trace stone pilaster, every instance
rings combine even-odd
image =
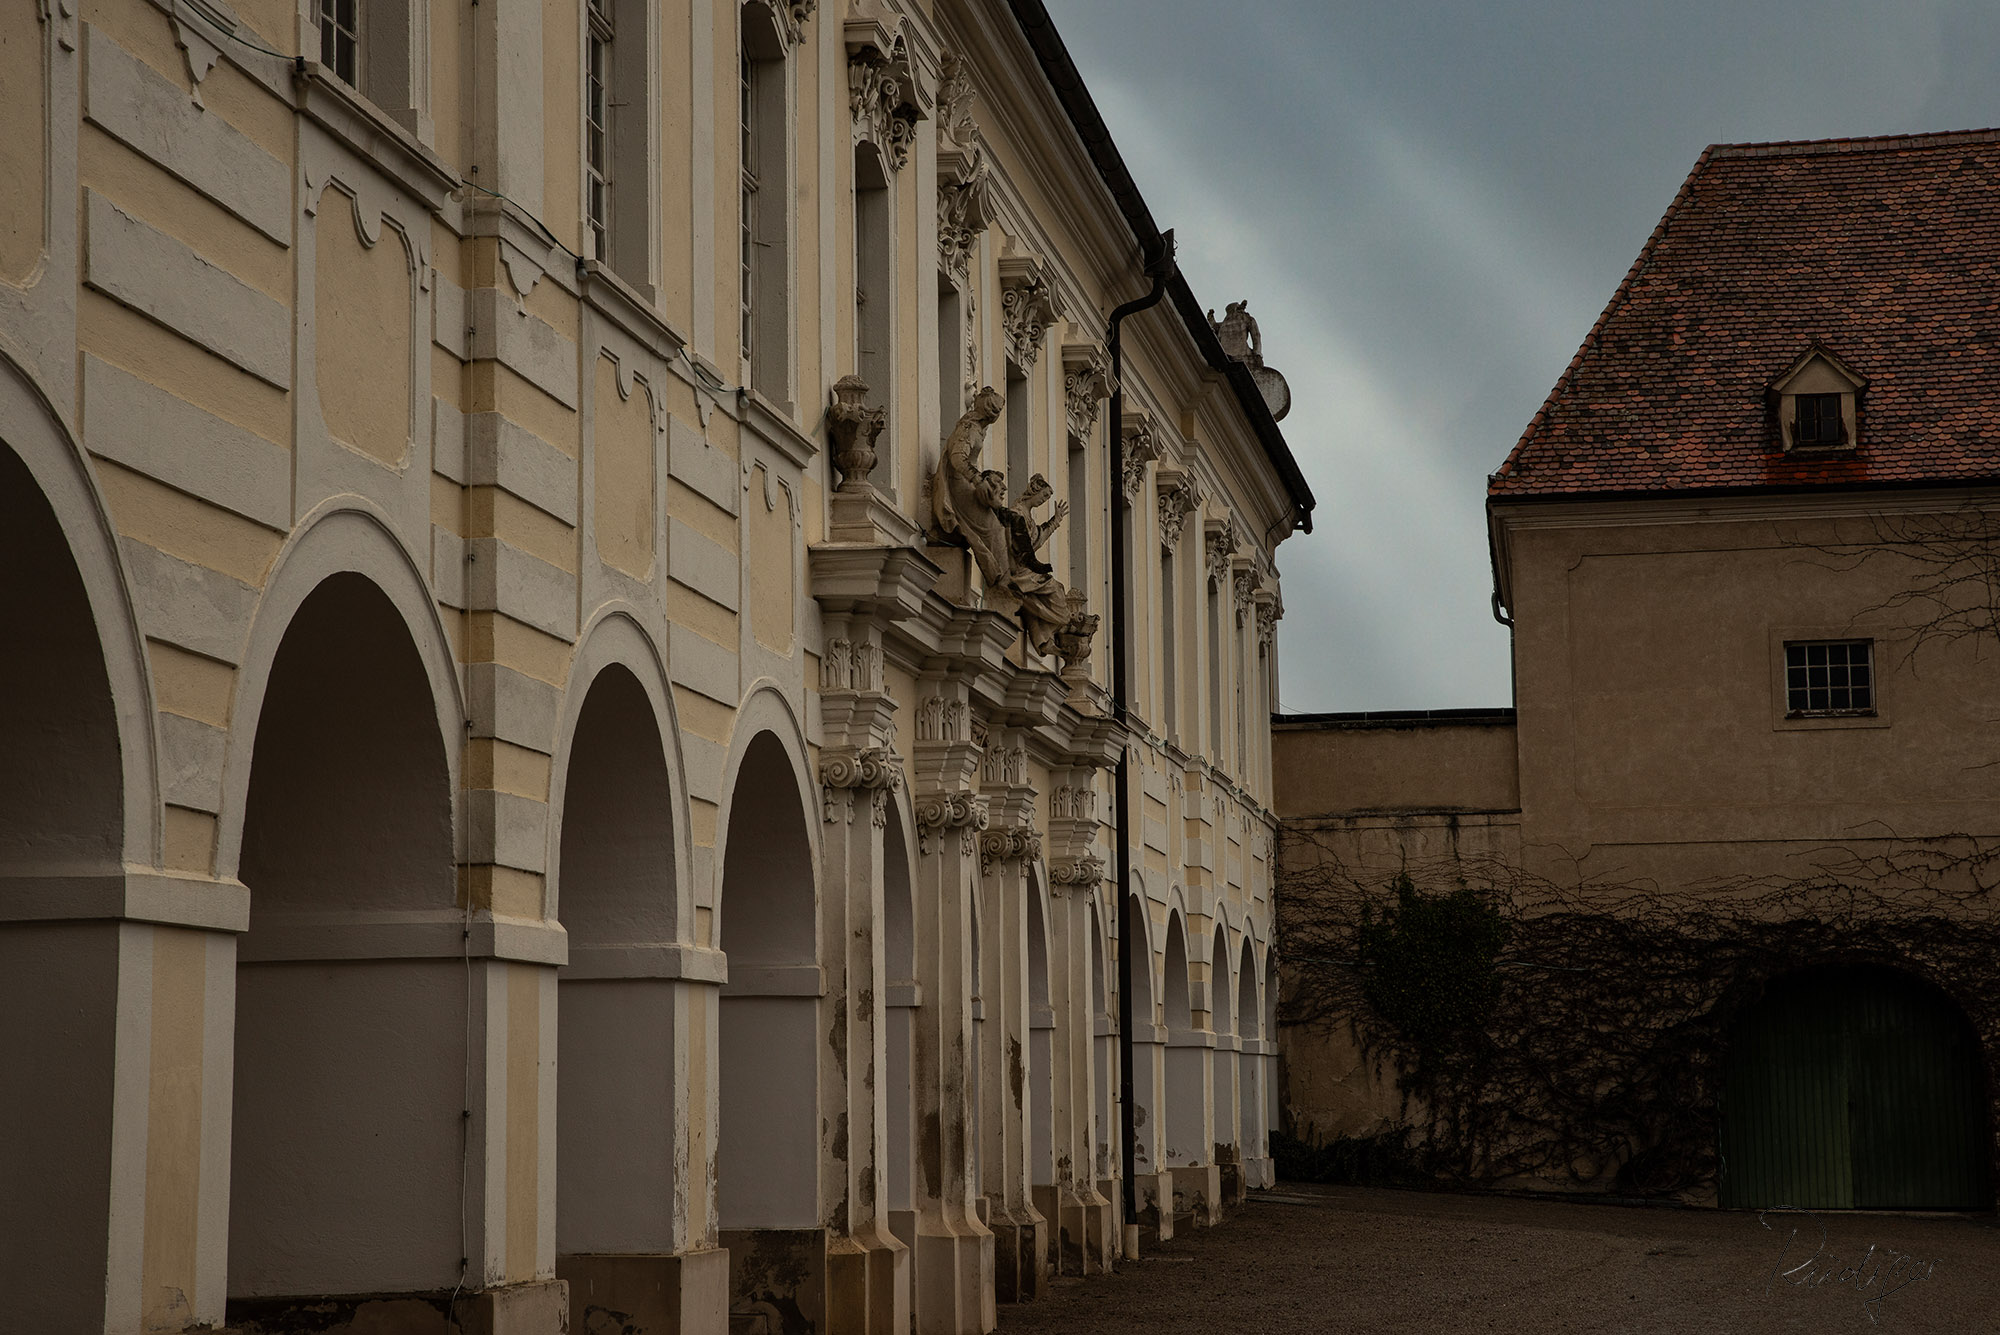
[[[913,1185],[916,1328],[920,1335],[982,1335],[996,1324],[991,1276],[994,1268],[993,1235],[975,1214],[973,1115],[968,1073],[973,1044],[971,993],[974,897],[978,892],[978,835],[987,821],[986,803],[973,788],[980,754],[971,737],[971,719],[965,684],[941,673],[920,680],[911,773],[916,824],[915,955],[924,1004],[913,1010],[916,1166]]]
[[[1030,1006],[1028,915],[1039,910],[1031,901],[1030,867],[1041,861],[1042,841],[1033,824],[1035,793],[1027,784],[1025,738],[1012,729],[993,729],[984,750],[982,790],[988,801],[989,825],[979,838],[982,917],[981,994],[984,1000],[981,1086],[983,1154],[982,1187],[995,1240],[995,1287],[1000,1301],[1025,1301],[1038,1295],[1046,1272],[1046,1219],[1034,1205],[1027,1159],[1032,1113],[1026,1092],[1029,1082]]]

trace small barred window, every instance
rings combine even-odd
[[[1862,715],[1875,713],[1872,673],[1872,641],[1864,640],[1787,642],[1785,646],[1786,668],[1787,712],[1792,717],[1824,715]]]

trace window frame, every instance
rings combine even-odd
[[[365,29],[368,5],[362,0],[315,0],[315,23],[319,34],[320,62],[330,75],[357,93],[362,92],[363,73],[367,66]],[[352,16],[351,27],[342,27],[338,15],[343,4]],[[342,67],[340,42],[343,35],[347,38],[346,68]]]
[[[1892,699],[1884,670],[1886,636],[1873,627],[1846,625],[1790,625],[1771,629],[1769,644],[1772,726],[1774,731],[1882,728],[1892,726],[1888,707]],[[1868,648],[1872,705],[1866,710],[1793,711],[1790,706],[1788,651],[1794,645],[1866,643]]]

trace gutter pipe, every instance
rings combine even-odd
[[[1177,273],[1172,229],[1162,232],[1143,270],[1152,282],[1147,294],[1114,308],[1106,331],[1112,384],[1109,403],[1110,485],[1114,490],[1110,524],[1111,562],[1112,692],[1114,715],[1122,730],[1128,726],[1129,572],[1127,568],[1128,527],[1123,489],[1124,457],[1121,323],[1128,317],[1159,304]],[[1114,773],[1114,798],[1117,820],[1114,841],[1114,874],[1119,896],[1117,904],[1121,1114],[1124,1221],[1129,1226],[1136,1217],[1134,1064],[1132,988],[1134,953],[1145,938],[1132,922],[1128,907],[1131,896],[1130,781],[1128,750],[1122,745]]]

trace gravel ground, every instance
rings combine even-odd
[[[1110,1277],[1053,1280],[1044,1300],[1000,1307],[1000,1335],[1040,1332],[1180,1332],[1402,1331],[1473,1335],[1489,1332],[1950,1332],[2000,1332],[2000,1222],[1993,1218],[1892,1213],[1769,1214],[1618,1206],[1609,1204],[1283,1184],[1254,1196],[1219,1228],[1193,1231],[1157,1247]]]

